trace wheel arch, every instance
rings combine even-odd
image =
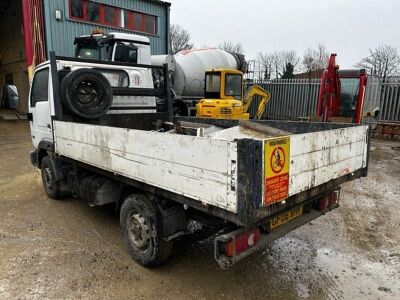
[[[49,155],[49,153],[54,153],[55,149],[54,148],[54,144],[52,141],[42,140],[39,144],[37,150],[37,166],[40,170],[42,162],[42,161],[44,157]]]

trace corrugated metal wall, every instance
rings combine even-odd
[[[271,98],[266,107],[264,118],[269,119],[273,119],[296,120],[301,117],[305,117],[315,115],[319,89],[321,80],[319,79],[280,79],[267,82],[255,82],[271,93]],[[379,115],[378,119],[382,121],[400,121],[400,77],[387,77],[384,84],[380,78],[369,74],[364,103],[364,111],[371,111],[375,108],[379,107]],[[254,101],[250,110],[251,116],[255,114],[259,101]],[[247,83],[246,90],[252,85]]]
[[[152,35],[133,32],[95,24],[90,24],[69,19],[68,0],[44,0],[44,6],[46,25],[47,52],[54,50],[57,55],[70,56],[74,56],[74,47],[73,42],[75,37],[91,33],[93,29],[98,28],[104,29],[107,32],[116,31],[129,33],[133,33],[149,37],[152,49],[152,54],[166,54],[168,51],[169,12],[169,7],[156,1],[134,0],[95,0],[97,2],[137,11],[154,15],[158,17],[158,35]],[[55,10],[62,10],[63,16],[62,21],[57,21],[55,17]]]

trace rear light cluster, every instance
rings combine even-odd
[[[252,247],[259,241],[260,237],[260,229],[257,228],[237,236],[234,236],[225,246],[225,252],[226,256],[230,257],[234,257],[235,255],[239,254]]]
[[[337,207],[339,204],[339,202],[340,190],[336,190],[329,194],[324,196],[318,200],[317,204],[317,208],[322,211],[323,211]]]

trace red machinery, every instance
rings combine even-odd
[[[317,116],[320,117],[322,122],[349,122],[358,124],[362,122],[363,112],[363,105],[365,92],[367,81],[367,75],[365,69],[347,70],[339,70],[339,66],[335,62],[336,54],[331,54],[328,65],[328,69],[323,72],[317,107]]]

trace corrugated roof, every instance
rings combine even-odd
[[[171,6],[171,3],[159,0],[145,0],[149,2],[154,2],[158,4],[161,4],[167,6]]]

